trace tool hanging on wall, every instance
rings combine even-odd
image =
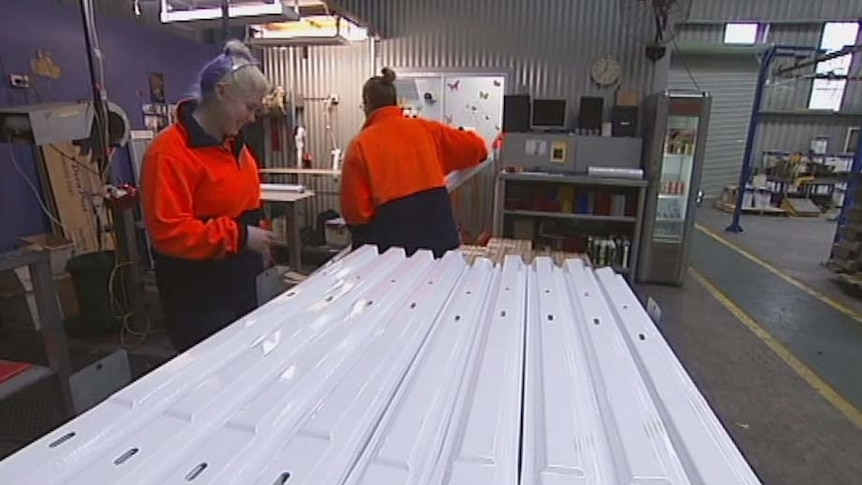
[[[298,167],[303,166],[303,162],[305,158],[306,154],[305,150],[306,134],[306,129],[302,126],[296,126],[294,133],[294,137],[296,154],[296,162]]]

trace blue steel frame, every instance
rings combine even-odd
[[[762,107],[767,83],[770,77],[770,68],[776,58],[795,58],[801,55],[809,56],[813,53],[818,54],[822,50],[815,47],[773,45],[766,49],[761,60],[757,83],[750,121],[745,150],[738,186],[736,202],[731,223],[724,231],[738,233],[743,232],[740,220],[745,189],[751,174],[755,144],[757,137],[758,126],[762,116]],[[859,162],[858,154],[855,162]]]
[[[858,175],[862,170],[862,137],[860,137],[856,150],[850,173],[850,177],[848,181],[847,188],[841,210],[838,218],[835,235],[833,242],[833,247],[830,251],[830,258],[833,257],[834,248],[842,238],[847,222],[849,212],[857,203],[854,197],[859,185],[859,179]]]

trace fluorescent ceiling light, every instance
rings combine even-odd
[[[319,42],[330,43],[334,42],[343,43],[359,41],[365,41],[368,37],[368,30],[345,18],[328,15],[305,16],[297,21],[270,23],[250,26],[250,43],[266,45],[283,45],[301,43],[312,43]]]
[[[162,23],[181,22],[208,21],[219,20],[222,16],[221,4],[220,0],[160,0],[161,7],[160,12],[160,18]],[[228,9],[230,19],[247,19],[251,21],[260,21],[259,17],[268,17],[274,20],[284,19],[289,20],[297,19],[299,15],[290,5],[292,1],[285,4],[282,0],[232,0]]]

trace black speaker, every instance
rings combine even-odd
[[[592,131],[600,133],[602,128],[603,118],[603,108],[604,98],[598,97],[581,97],[580,102],[580,109],[578,117],[578,128],[582,130]]]
[[[615,137],[637,137],[638,135],[639,107],[617,106],[612,109],[612,135]]]
[[[505,95],[503,103],[503,132],[510,133],[525,133],[530,131],[531,119],[531,97],[528,95]]]

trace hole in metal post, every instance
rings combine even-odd
[[[369,300],[367,303],[367,306],[372,306],[374,302],[373,300]]]
[[[502,312],[501,310],[500,316],[502,317],[506,317],[506,312],[504,309]]]
[[[589,297],[589,293],[587,292],[585,292],[584,295],[585,297]]]
[[[641,333],[640,335],[639,333],[639,339],[643,341],[647,339],[646,338],[645,335]]]
[[[548,314],[550,315],[547,315],[547,319],[548,321],[552,321],[554,320],[554,316],[552,314]]]
[[[332,302],[334,299],[334,297],[333,296],[329,296],[324,300],[328,303]]]
[[[598,318],[594,318],[593,321],[593,322],[595,325],[599,325],[600,324],[600,320]]]
[[[396,283],[396,279],[392,279],[391,278],[390,283]]]
[[[472,295],[472,291],[469,291],[469,290],[465,293],[468,295]]]
[[[623,305],[622,308],[624,309],[628,309],[628,305]]]
[[[191,470],[185,477],[186,481],[190,482],[196,479],[208,466],[208,464],[204,462],[205,463],[201,463]]]
[[[273,485],[285,485],[290,478],[291,476],[292,475],[288,472],[283,472],[273,483]]]
[[[459,321],[461,320],[461,316],[460,315],[456,315],[458,316],[455,316],[455,321]]]
[[[49,445],[50,448],[54,448],[59,446],[75,437],[77,433],[73,432],[70,432],[51,443]]]
[[[415,309],[417,305],[418,304],[414,302],[412,303],[411,303],[410,307],[411,309]]]
[[[117,466],[121,465],[127,461],[135,455],[140,451],[138,448],[131,448],[115,460],[114,463]]]

